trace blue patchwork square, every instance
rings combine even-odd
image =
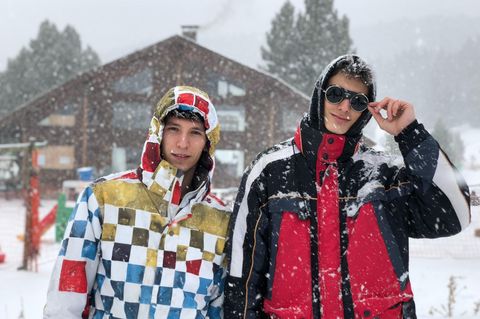
[[[178,106],[179,110],[186,111],[192,111],[195,109],[191,106],[186,104],[179,104]]]
[[[124,309],[126,316],[126,318],[136,318],[138,317],[139,305],[140,304],[136,303],[125,302],[124,305]]]
[[[89,208],[88,213],[88,221],[91,222],[92,222],[94,216],[95,217],[98,219],[100,219],[100,211],[98,207],[96,210],[92,212]]]
[[[155,272],[155,276],[154,283],[156,285],[160,285],[161,280],[162,276],[163,268],[161,267],[157,267]]]
[[[184,295],[184,299],[182,307],[185,308],[196,309],[197,307],[197,303],[195,300],[195,293],[187,292],[184,291],[183,293]]]
[[[185,282],[185,276],[186,276],[184,272],[180,272],[176,271],[175,274],[174,279],[173,288],[179,288],[183,289]]]
[[[85,240],[83,244],[82,253],[82,257],[85,257],[90,259],[91,260],[95,260],[97,251],[97,246],[96,242],[88,241],[90,240]]]
[[[61,244],[61,247],[59,252],[59,256],[65,256],[68,245],[68,243],[69,239],[67,238],[63,240]]]
[[[111,261],[109,260],[102,259],[102,263],[104,267],[105,270],[105,274],[107,278],[111,278]]]
[[[212,281],[211,279],[200,278],[199,285],[199,289],[198,287],[197,293],[207,295],[209,286],[211,285]]]
[[[215,284],[217,284],[222,281],[223,271],[223,269],[219,269],[214,273],[214,277],[213,279]]]
[[[103,302],[103,307],[106,312],[110,312],[111,309],[113,304],[113,297],[105,296],[101,296],[102,304]],[[102,316],[101,318],[103,318]]]
[[[166,305],[170,305],[170,304],[172,297],[172,288],[166,287],[160,287],[157,298],[157,303],[159,304]]]
[[[79,220],[77,220],[73,222],[73,223],[70,234],[70,237],[83,238],[85,235],[87,223],[87,221]]]
[[[93,319],[103,319],[105,314],[105,312],[101,310],[96,309],[94,315],[93,314]]]
[[[151,304],[149,310],[149,318],[154,318],[155,316],[156,310],[156,306],[155,304]]]
[[[100,291],[103,285],[105,278],[105,276],[97,273],[96,276],[95,280],[97,285],[97,289]]]
[[[132,283],[137,283],[141,284],[143,281],[144,274],[145,270],[145,266],[136,265],[130,264],[128,264],[126,281]]]
[[[196,313],[195,319],[205,319],[205,317],[200,310],[197,310],[197,315]]]
[[[153,287],[149,286],[143,286],[142,284],[141,289],[141,294],[139,300],[141,304],[149,304],[151,303],[152,293]]]
[[[222,318],[221,315],[221,307],[214,307],[210,306],[208,309],[207,316],[209,318]]]
[[[117,299],[123,300],[124,298],[124,284],[126,283],[119,281],[113,281],[113,280],[109,283],[111,283],[112,288],[114,291],[114,297],[119,298]]]
[[[168,319],[176,319],[180,318],[181,310],[180,308],[170,308],[167,318]]]

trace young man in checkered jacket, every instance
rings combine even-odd
[[[210,193],[211,180],[214,166],[214,149],[219,140],[220,131],[216,112],[206,93],[194,88],[184,86],[170,89],[157,105],[143,149],[140,167],[136,170],[115,174],[99,179],[83,191],[69,220],[60,252],[53,271],[43,318],[222,318],[224,274],[224,248],[230,214],[222,203]]]

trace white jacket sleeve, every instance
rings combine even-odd
[[[44,318],[60,318],[64,319],[73,318],[80,319],[88,301],[89,295],[92,290],[99,262],[100,250],[99,242],[101,237],[101,220],[99,206],[91,187],[87,187],[79,197],[76,206],[71,215],[68,222],[59,255],[54,266],[47,295],[47,303],[44,309]]]

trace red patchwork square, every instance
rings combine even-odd
[[[176,252],[164,251],[163,267],[173,269],[175,269],[176,261]]]
[[[198,260],[196,260],[186,261],[186,268],[188,273],[191,273],[197,275],[199,274],[199,272],[202,260],[200,259]]]
[[[181,194],[181,188],[179,183],[178,180],[175,184],[173,191],[172,198],[171,202],[176,205],[178,205],[180,204]]]
[[[194,104],[194,95],[192,94],[187,93],[183,93],[178,96],[177,101],[178,104],[185,104],[193,106]]]
[[[148,172],[154,172],[161,160],[160,157],[160,145],[157,143],[147,142],[145,149],[145,154],[142,158],[142,163],[143,169],[144,169]]]
[[[204,112],[205,115],[208,115],[209,111],[208,106],[209,105],[208,102],[199,96],[196,96],[196,102],[195,106],[203,112]]]
[[[86,262],[84,261],[79,261],[63,260],[62,265],[59,284],[59,291],[85,293],[87,292],[87,285],[86,274],[85,270]]]

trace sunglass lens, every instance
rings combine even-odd
[[[342,89],[338,87],[332,86],[330,86],[325,92],[327,98],[329,102],[334,103],[339,103],[343,100],[344,96],[344,93]]]
[[[350,102],[351,104],[351,106],[355,111],[362,112],[368,107],[368,99],[365,95],[359,94],[356,95],[352,97]]]

